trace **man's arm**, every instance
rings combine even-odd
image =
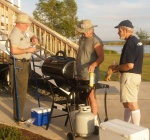
[[[12,45],[11,48],[11,50],[10,50],[13,55],[23,54],[28,53],[35,53],[36,52],[36,48],[35,48],[31,46],[27,48],[23,48],[25,49],[21,48],[17,47],[19,46]],[[31,38],[31,40],[32,44],[33,44],[37,45],[38,43],[38,39],[34,34]]]
[[[36,50],[37,49],[31,46],[27,48],[23,49],[19,48],[18,46],[14,46],[12,45],[10,50],[13,55],[16,55],[28,53],[34,53]]]
[[[116,70],[125,71],[129,71],[127,70],[133,69],[134,65],[133,63],[125,63],[127,64],[123,64],[116,66]]]
[[[113,65],[109,66],[112,70],[113,71],[127,71],[131,69],[133,69],[134,65],[133,63],[127,63],[125,64],[117,65]]]

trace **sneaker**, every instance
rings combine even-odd
[[[99,135],[99,127],[97,126],[95,126],[94,130],[93,135]]]
[[[24,123],[26,120],[24,118],[20,118],[19,122],[20,121],[22,123]]]

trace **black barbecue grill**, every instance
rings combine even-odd
[[[65,53],[62,51],[58,51],[55,56],[49,57],[45,60],[42,66],[42,73],[47,76],[53,77],[54,75],[56,79],[56,75],[57,76],[62,79],[62,78],[65,79],[74,79],[75,73],[74,74],[75,70],[75,58],[70,57],[66,57]],[[61,56],[58,55],[63,55]]]
[[[45,60],[42,66],[42,73],[49,78],[46,79],[49,81],[53,78],[56,83],[58,85],[56,85],[51,82],[49,82],[50,91],[53,96],[53,100],[52,104],[51,111],[49,118],[48,125],[47,123],[46,129],[48,129],[50,123],[52,118],[58,117],[66,115],[67,116],[65,124],[66,126],[67,124],[68,118],[69,120],[72,133],[68,133],[67,138],[69,140],[74,140],[75,138],[75,133],[73,127],[73,125],[70,112],[71,112],[70,106],[71,107],[73,104],[77,110],[78,103],[79,104],[87,104],[87,98],[89,94],[93,88],[95,89],[104,88],[109,88],[109,86],[104,84],[95,84],[95,86],[94,87],[90,87],[89,85],[89,81],[81,80],[75,78],[75,59],[71,57],[67,57],[63,51],[58,51],[55,56],[49,57],[46,59]],[[56,108],[56,104],[64,104],[66,105],[66,109],[62,109],[67,112],[67,114],[56,116],[52,116],[53,110],[53,108]],[[65,99],[58,101],[55,100],[55,94],[59,94],[61,96],[65,97]],[[105,108],[106,120],[109,118],[107,118],[106,99],[106,92],[105,95]],[[70,93],[71,94],[66,94],[65,90],[66,91]]]

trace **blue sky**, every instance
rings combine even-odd
[[[147,31],[150,35],[150,17],[149,10],[150,0],[75,0],[77,4],[78,8],[78,12],[77,15],[79,19],[79,20],[86,19],[90,19],[94,25],[98,25],[99,26],[95,28],[95,32],[101,39],[105,41],[110,40],[119,40],[119,37],[117,33],[117,29],[114,28],[114,26],[118,25],[120,21],[127,19],[129,19],[133,24],[135,28],[135,31],[139,30],[140,28]],[[21,10],[26,13],[32,16],[32,13],[35,8],[35,4],[38,3],[38,0],[25,0],[21,1]]]

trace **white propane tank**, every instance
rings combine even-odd
[[[76,112],[75,119],[75,126],[76,134],[82,137],[86,137],[90,135],[94,132],[94,115],[91,111],[91,110],[90,106],[82,106],[79,108],[79,112],[77,114]]]

